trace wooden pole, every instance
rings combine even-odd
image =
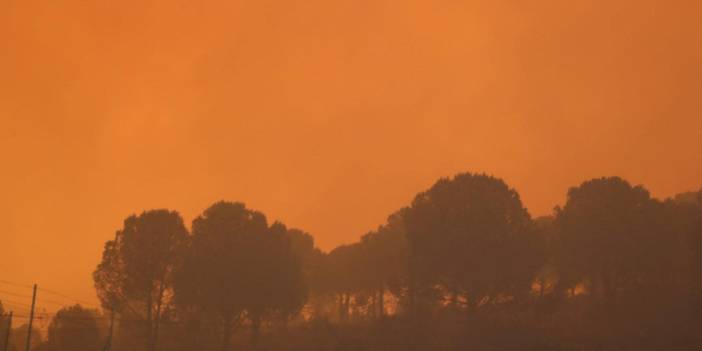
[[[33,289],[33,293],[32,302],[29,321],[28,324],[28,329],[26,345],[26,351],[30,351],[31,339],[32,331],[32,327],[34,315],[35,306],[37,289],[37,284],[34,284]]]

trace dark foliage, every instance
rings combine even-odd
[[[269,225],[265,216],[241,203],[217,202],[194,220],[189,234],[177,212],[158,210],[129,217],[113,241],[109,241],[94,276],[96,289],[106,311],[114,311],[118,318],[111,350],[356,350],[700,350],[702,344],[702,191],[685,193],[664,201],[653,198],[646,189],[616,177],[592,179],[570,189],[563,207],[557,207],[552,215],[531,219],[517,192],[500,179],[488,175],[468,173],[442,179],[357,242],[337,247],[326,254],[315,247],[313,236],[278,222]],[[108,344],[106,315],[74,305],[57,312],[50,325],[45,343],[37,338],[35,350],[96,350]],[[6,323],[7,315],[0,305],[0,323]],[[10,335],[26,332],[26,326],[19,326]],[[18,340],[9,349],[18,351]]]

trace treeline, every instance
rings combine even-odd
[[[352,244],[340,246],[327,253],[316,248],[311,235],[278,222],[269,223],[264,215],[240,203],[218,202],[199,215],[188,229],[177,211],[153,210],[127,218],[113,240],[107,242],[93,278],[103,311],[91,311],[79,306],[68,307],[55,315],[46,340],[36,350],[97,350],[109,346],[113,350],[426,350],[693,350],[701,348],[702,306],[702,191],[682,194],[667,200],[654,199],[643,186],[633,186],[619,177],[591,179],[568,191],[564,206],[555,208],[551,216],[532,218],[517,193],[502,180],[488,175],[466,173],[443,179],[415,197],[410,205],[389,216],[386,223]],[[109,317],[116,316],[113,337],[109,336]]]

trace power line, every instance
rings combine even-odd
[[[37,298],[37,304],[53,304],[60,307],[65,307],[70,306],[76,302],[63,302],[41,298]],[[19,302],[7,299],[0,296],[0,303],[9,303],[17,305],[22,305],[26,307],[31,306],[28,304]],[[2,291],[0,289],[0,293],[9,295],[17,297],[21,297],[32,298],[29,296],[25,296],[18,294],[12,294],[8,292]],[[83,307],[93,307],[91,306],[87,306],[83,305]]]
[[[16,297],[28,298],[31,299],[31,297],[30,295],[26,295],[10,292],[2,290],[0,290],[0,293],[5,294]]]
[[[63,307],[71,306],[72,303],[55,301],[53,300],[48,300],[41,298],[39,298],[37,299],[39,303],[48,303]]]
[[[29,312],[29,307],[28,307],[9,305],[9,307],[5,313],[6,315],[8,311],[20,312],[23,313],[25,312]],[[2,317],[0,314],[0,318]]]
[[[75,298],[62,293],[44,288],[38,288],[38,290],[61,297],[68,299],[74,302],[77,302],[83,304],[87,306],[91,306],[93,304],[79,299]]]
[[[110,317],[105,316],[85,317],[80,317],[60,316],[61,320],[74,321],[110,321]],[[35,315],[34,319],[38,320],[51,319],[56,318],[58,314],[52,313],[54,314],[45,314]],[[162,320],[161,319],[160,323],[173,325],[185,324],[188,322],[184,321]],[[146,322],[146,320],[140,319],[122,318],[118,318],[117,321],[122,322]],[[31,316],[24,314],[20,314],[18,315],[14,315],[15,318],[27,319]]]
[[[0,315],[0,319],[7,315],[8,312],[18,312],[22,313],[30,311],[29,310],[29,309],[25,307],[13,306],[9,306],[11,307],[7,309],[3,315]]]
[[[5,280],[0,280],[0,283],[14,286],[26,288],[32,289],[33,287],[32,285],[26,284],[17,283]]]
[[[14,305],[19,305],[25,307],[30,307],[30,305],[25,303],[19,302],[12,300],[4,299],[0,299],[0,303],[4,304],[6,303]]]
[[[77,302],[86,306],[92,306],[93,303],[67,295],[67,294],[54,290],[41,287],[37,287],[38,290],[44,292],[67,299],[73,302]],[[4,284],[19,287],[31,289],[34,287],[31,285],[25,284],[4,280],[0,280],[0,284]],[[20,296],[20,294],[5,291],[5,293],[19,297],[31,298],[31,296],[27,295]],[[0,294],[4,291],[0,290]]]
[[[99,310],[99,308],[84,300],[75,298],[63,293],[50,289],[37,287],[37,290],[43,292],[66,299],[72,302],[80,303],[83,307],[91,309]],[[65,316],[60,319],[67,320],[84,321],[88,320],[103,321],[110,321],[109,317],[98,316],[92,317],[71,317]],[[33,289],[32,285],[23,284],[5,280],[0,280],[0,284],[4,284],[19,287]],[[40,320],[56,318],[57,313],[44,313],[38,316],[34,316],[34,319]],[[30,309],[31,305],[5,299],[0,299],[0,302],[5,302]],[[68,304],[56,301],[39,298],[37,302],[44,303],[50,303],[62,306],[68,306]],[[119,318],[118,322],[146,322],[146,319]],[[0,290],[0,293],[4,293],[12,296],[26,298],[31,298],[31,296]],[[173,325],[184,324],[186,321],[175,321],[161,320],[160,323]],[[18,314],[12,317],[22,319],[30,319],[31,315]],[[136,313],[136,311],[132,306],[125,302],[127,307]],[[30,312],[30,310],[22,312]]]

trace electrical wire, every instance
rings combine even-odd
[[[13,286],[27,288],[31,289],[34,287],[31,285],[29,285],[18,283],[5,280],[0,280],[0,283]]]
[[[29,304],[23,303],[8,299],[0,298],[0,303],[5,304],[6,302],[13,305],[19,305],[24,307],[31,308],[31,305]]]
[[[5,294],[16,297],[27,298],[31,299],[32,297],[33,296],[27,295],[25,295],[11,292],[2,290],[0,290],[0,294]]]
[[[41,287],[37,287],[37,290],[40,291],[44,292],[68,299],[74,302],[77,302],[84,305],[85,308],[85,306],[89,307],[93,304],[79,299],[75,298],[59,292]]]

